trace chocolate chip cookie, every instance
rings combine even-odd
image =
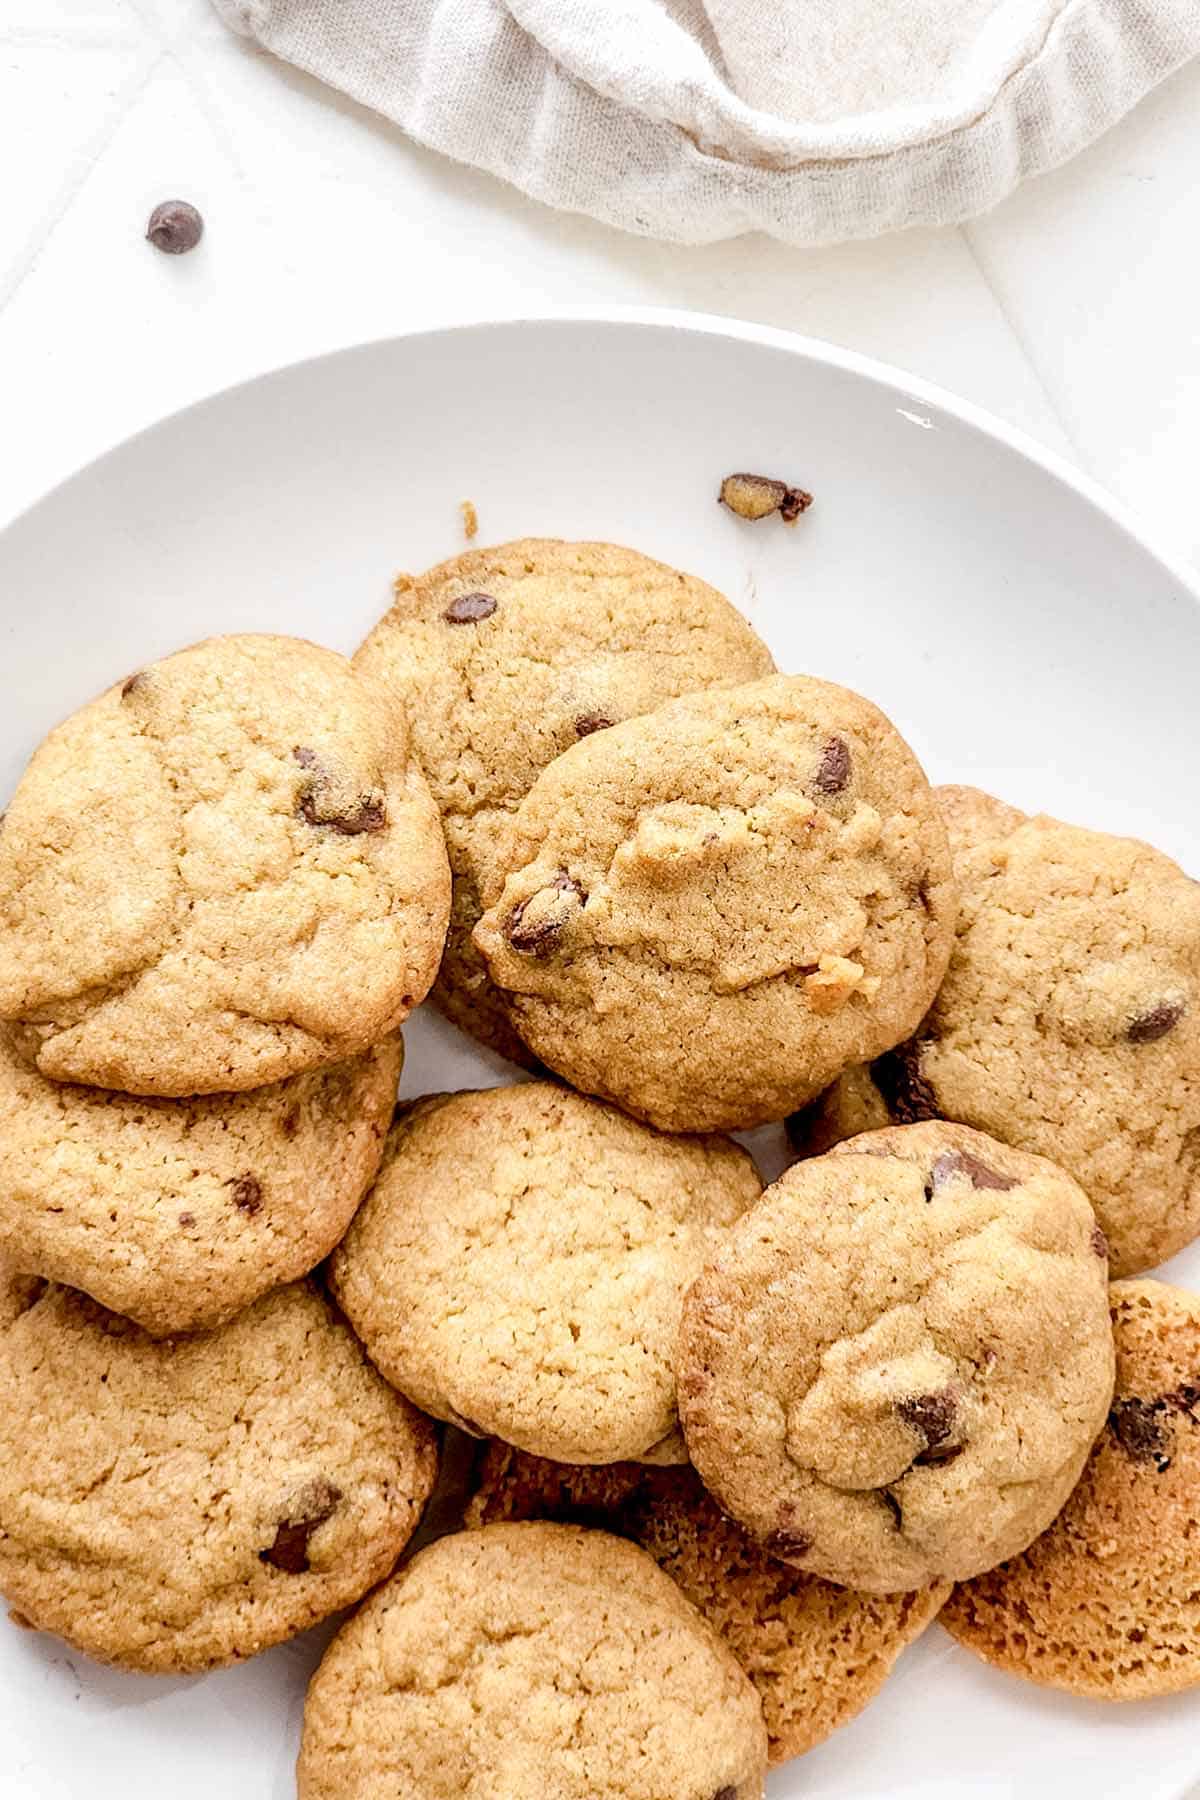
[[[329,1276],[336,1296],[382,1374],[424,1410],[478,1435],[498,1436],[533,1452],[579,1463],[609,1462],[654,1451],[676,1426],[674,1351],[683,1292],[762,1188],[748,1154],[725,1138],[670,1138],[554,1083],[531,1083],[486,1091],[433,1097],[403,1111],[390,1135],[380,1176],[334,1255]]]
[[[1015,1674],[1076,1694],[1107,1700],[1139,1699],[1189,1688],[1200,1682],[1200,1298],[1158,1281],[1114,1283],[1111,1296],[1117,1362],[1116,1391],[1108,1420],[1074,1492],[1058,1518],[1023,1554],[956,1590],[943,1618],[954,1637],[988,1661]]]
[[[733,1232],[685,1299],[678,1368],[679,1408],[691,1458],[714,1495],[771,1553],[825,1578],[876,1593],[973,1575],[1025,1547],[1053,1518],[1072,1489],[1107,1412],[1113,1383],[1113,1346],[1107,1308],[1107,1264],[1092,1212],[1080,1188],[1056,1166],[959,1126],[936,1122],[869,1133],[788,1170]]]
[[[0,1332],[0,1589],[28,1624],[57,1633],[98,1659],[153,1673],[197,1671],[244,1659],[354,1602],[388,1572],[411,1534],[433,1482],[436,1460],[433,1427],[374,1373],[349,1330],[310,1286],[298,1284],[278,1290],[213,1333],[159,1342],[77,1293],[50,1286]]]
[[[79,1289],[158,1336],[206,1328],[227,1320],[262,1294],[311,1270],[339,1241],[378,1166],[395,1099],[403,1054],[398,1032],[365,1055],[244,1094],[173,1100],[138,1097],[49,1081],[19,1060],[0,1029],[0,1254],[22,1268]]]
[[[1022,814],[974,789],[948,788],[937,792],[951,835],[963,896],[956,941],[945,983],[916,1039],[828,1093],[796,1129],[800,1148],[819,1151],[840,1134],[891,1118],[950,1117],[1063,1163],[1086,1189],[1109,1242],[1113,1273],[1132,1274],[1173,1256],[1200,1232],[1200,889],[1169,858],[1141,843]]]
[[[855,693],[805,676],[782,676],[685,698],[578,743],[544,771],[513,819],[504,868],[486,888],[487,911],[474,933],[522,1035],[544,1062],[574,1083],[667,1130],[723,1129],[774,1120],[818,1093],[836,1072],[905,1038],[925,1013],[950,955],[956,898],[945,831],[914,755],[880,712]]]
[[[951,1592],[947,1582],[896,1595],[873,1596],[838,1587],[777,1561],[722,1512],[691,1468],[649,1469],[630,1462],[585,1469],[545,1460],[493,1442],[479,1461],[465,1520],[471,1528],[506,1520],[544,1519],[597,1527],[631,1540],[647,1551],[712,1625],[756,1687],[763,1707],[772,1765],[803,1754],[857,1714],[878,1691],[904,1647],[922,1633]]]
[[[452,1021],[511,1059],[529,1066],[534,1060],[518,1037],[470,934],[479,918],[482,877],[493,867],[507,819],[546,765],[576,741],[693,689],[750,680],[773,669],[769,651],[721,594],[698,579],[617,545],[529,539],[461,555],[417,577],[397,580],[395,604],[358,650],[354,666],[388,681],[408,712],[415,747],[442,813],[454,877],[451,925],[433,999]]]
[[[332,1642],[309,1689],[298,1769],[298,1800],[392,1797],[399,1800],[665,1800],[760,1800],[767,1740],[756,1692],[715,1633],[645,1553],[613,1537],[553,1523],[500,1524],[442,1539],[422,1552],[368,1602]]]
[[[433,981],[448,916],[449,873],[436,809],[406,743],[401,711],[386,690],[354,675],[344,657],[298,640],[263,635],[213,639],[140,670],[66,721],[35,752],[0,829],[0,1017],[17,1023],[17,1048],[47,1077],[167,1097],[247,1089],[357,1055],[395,1029]]]

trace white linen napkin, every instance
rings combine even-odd
[[[996,203],[1022,179],[1067,160],[1200,48],[1200,0],[213,0],[227,22],[281,58],[321,78],[393,120],[417,140],[457,159],[485,168],[553,206],[581,211],[633,232],[694,244],[759,229],[798,244],[821,244],[913,225],[960,221]]]

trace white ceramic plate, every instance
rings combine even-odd
[[[388,602],[390,577],[461,549],[460,500],[477,503],[483,543],[531,533],[623,540],[714,581],[754,620],[784,669],[816,672],[863,690],[896,719],[936,778],[977,782],[1021,806],[1152,839],[1200,873],[1195,800],[1200,613],[1187,578],[1151,552],[1109,502],[1044,453],[965,405],[860,359],[775,332],[682,316],[644,314],[486,326],[385,342],[281,371],[194,408],[124,445],[52,494],[0,537],[0,621],[5,689],[0,721],[0,790],[7,791],[42,733],[82,700],[146,659],[213,632],[270,628],[351,649]],[[1112,1709],[1056,1696],[986,1669],[935,1628],[904,1657],[882,1695],[853,1725],[769,1783],[772,1800],[1021,1795],[1023,1800],[1179,1800],[1200,1777],[1200,1694]],[[328,1633],[319,1633],[208,1679],[156,1680],[106,1671],[43,1637],[0,1624],[0,1794],[41,1800],[289,1800],[304,1683]],[[481,1084],[510,1074],[424,1010],[407,1031],[406,1092]],[[740,522],[714,504],[721,475],[744,467],[812,488],[817,503],[796,529]],[[1176,1259],[1176,1278],[1200,1283],[1200,1251]]]

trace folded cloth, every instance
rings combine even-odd
[[[487,169],[551,205],[585,213],[636,233],[695,244],[760,229],[795,243],[821,244],[909,226],[960,221],[996,203],[1026,177],[1061,163],[1096,137],[1200,47],[1200,0],[213,0],[230,26],[396,122],[415,139],[457,159]]]

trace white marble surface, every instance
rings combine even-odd
[[[917,232],[828,251],[802,252],[758,238],[687,250],[634,240],[580,218],[552,214],[492,180],[419,150],[386,125],[228,36],[204,0],[2,0],[0,7],[0,382],[6,427],[0,442],[0,522],[122,436],[201,395],[290,359],[407,327],[577,303],[646,303],[688,307],[782,325],[882,357],[979,401],[1069,455],[1134,508],[1157,541],[1200,562],[1200,305],[1200,64],[1183,71],[1097,147],[965,229]],[[171,194],[193,199],[208,221],[203,248],[179,260],[157,255],[141,238],[149,208]]]

